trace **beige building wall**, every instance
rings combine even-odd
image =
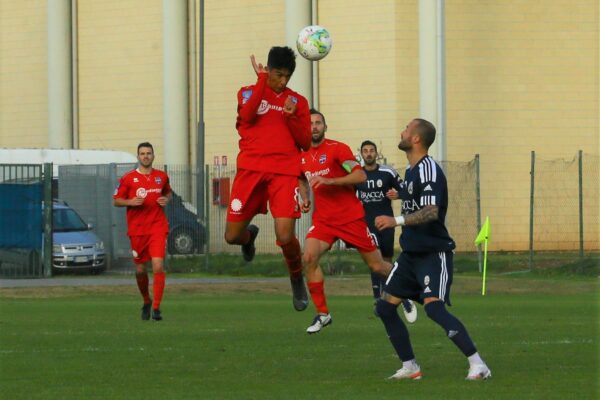
[[[47,31],[47,10],[45,1],[24,1],[0,0],[0,147],[45,147],[48,142],[48,128]]]
[[[416,15],[416,2],[398,2],[391,0],[373,2],[355,1],[335,1],[319,2],[318,15],[319,24],[326,27],[333,36],[333,47],[329,56],[318,63],[319,73],[319,99],[320,109],[326,116],[328,127],[327,137],[347,143],[357,153],[362,141],[369,139],[376,143],[388,162],[397,166],[405,164],[405,158],[401,161],[397,148],[399,128],[418,112],[418,31]]]
[[[254,84],[256,80],[256,75],[250,61],[250,55],[254,54],[257,61],[266,65],[268,52],[271,47],[285,45],[285,2],[278,0],[256,2],[254,1],[242,2],[235,0],[205,0],[205,75],[204,80],[205,162],[212,166],[215,157],[227,156],[229,165],[234,164],[238,153],[238,143],[239,137],[235,127],[237,112],[237,91],[243,86]],[[210,239],[217,250],[239,252],[239,246],[226,245],[223,240],[223,227],[226,216],[226,208],[221,206],[211,206]],[[262,230],[272,230],[272,218],[268,218],[258,218],[254,221]],[[257,240],[258,249],[267,247],[273,252],[273,241],[268,235]],[[212,169],[217,177],[219,169]]]
[[[482,215],[490,215],[494,233],[490,248],[494,250],[526,250],[529,242],[530,151],[536,149],[538,158],[573,158],[578,150],[597,155],[599,151],[598,48],[598,2],[589,0],[573,1],[554,0],[549,2],[479,1],[446,2],[447,140],[447,156],[449,161],[470,161],[478,152],[481,160]],[[328,118],[329,136],[346,142],[356,149],[364,138],[374,140],[381,148],[388,162],[400,169],[406,164],[404,155],[397,150],[398,135],[408,120],[418,115],[418,1],[344,2],[340,1],[319,2],[319,23],[332,31],[334,47],[330,56],[319,63],[321,109]],[[597,215],[599,193],[595,185],[596,200],[585,203],[584,215]],[[544,217],[543,229],[551,232],[561,228],[553,225],[559,221]],[[586,238],[598,242],[598,231],[588,224]],[[574,201],[560,212],[578,215]],[[557,240],[538,243],[536,249],[550,249]],[[577,240],[570,242],[569,249],[577,248]],[[549,236],[544,230],[539,239]],[[576,220],[571,230],[577,232]]]
[[[573,158],[578,148],[589,154],[599,155],[599,8],[597,0],[501,1],[487,2],[465,0],[446,2],[447,154],[451,161],[471,161],[477,152],[481,157],[482,214],[491,216],[493,235],[491,250],[524,250],[528,247],[530,151],[536,150],[538,159]],[[363,139],[375,140],[389,163],[402,170],[407,160],[396,148],[399,132],[419,111],[418,70],[418,0],[394,1],[322,0],[318,2],[318,23],[329,29],[333,37],[333,52],[319,63],[320,108],[328,118],[329,137],[347,142],[355,151]],[[78,68],[79,142],[81,148],[102,148],[134,152],[138,142],[149,140],[157,146],[157,164],[162,163],[163,134],[162,99],[162,0],[78,0]],[[211,164],[214,156],[226,155],[232,164],[237,154],[236,93],[240,87],[256,81],[248,56],[254,54],[264,63],[270,46],[285,44],[285,1],[205,0],[205,83],[206,163]],[[0,147],[43,147],[47,145],[47,3],[43,0],[23,2],[0,0]],[[585,215],[597,215],[599,192],[592,185],[591,201],[585,203]],[[550,215],[544,222],[548,232],[562,232]],[[598,236],[598,231],[585,232],[588,237]]]
[[[105,0],[101,1],[81,0],[78,2],[79,66],[79,141],[81,149],[108,149],[126,151],[135,155],[138,142],[148,141],[154,144],[157,166],[163,162],[163,154],[162,63],[162,0]]]
[[[545,2],[522,1],[501,1],[491,2],[467,1],[446,3],[447,51],[447,105],[448,159],[453,160],[468,160],[477,152],[481,157],[482,214],[490,216],[494,233],[491,250],[524,250],[528,248],[529,222],[530,152],[535,149],[538,158],[547,159],[559,158],[572,159],[579,149],[598,155],[599,151],[599,63],[598,1],[594,0],[554,0]],[[574,200],[568,207],[576,214],[576,204]],[[543,224],[551,225],[557,221],[548,218]],[[589,211],[599,206],[596,200],[595,205],[588,203]],[[564,196],[567,191],[557,191],[556,196]]]
[[[239,137],[235,128],[237,109],[237,91],[243,86],[254,84],[256,80],[256,75],[249,60],[252,53],[256,56],[257,61],[266,65],[268,52],[272,46],[285,45],[285,2],[278,0],[241,2],[237,0],[206,0],[205,5],[205,74],[204,111],[206,136],[205,141],[206,162],[212,165],[214,156],[227,155],[230,162],[234,162],[238,152],[237,144]]]

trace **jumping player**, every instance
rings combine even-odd
[[[365,181],[366,176],[360,165],[355,159],[349,147],[341,142],[324,138],[327,127],[323,114],[316,110],[311,109],[312,143],[310,150],[302,154],[301,167],[307,180],[301,184],[302,198],[308,199],[308,185],[314,192],[314,209],[312,223],[306,237],[303,256],[310,295],[316,308],[317,314],[306,332],[312,335],[333,322],[327,306],[324,290],[324,277],[319,262],[322,255],[339,239],[356,248],[360,253],[363,259],[372,271],[384,277],[390,273],[391,264],[383,260],[380,252],[366,224],[362,205],[355,195],[354,185]]]
[[[365,218],[370,231],[375,236],[384,260],[391,263],[394,251],[394,229],[390,228],[380,231],[375,228],[374,222],[377,215],[387,215],[394,217],[391,200],[398,198],[397,194],[400,189],[401,180],[395,169],[389,166],[377,163],[378,154],[377,147],[372,141],[366,140],[361,145],[360,149],[362,158],[364,162],[363,169],[366,174],[366,181],[356,185],[356,195],[362,203],[365,211]],[[412,300],[403,300],[401,304],[406,318],[409,323],[414,323],[417,317],[417,310]],[[378,274],[371,272],[371,279],[373,294],[375,302],[380,298],[383,285],[382,279]]]
[[[167,236],[169,229],[168,221],[163,209],[170,200],[172,195],[168,174],[164,172],[153,168],[154,155],[153,146],[147,142],[138,144],[137,155],[139,163],[138,168],[127,173],[122,177],[113,197],[113,205],[119,207],[127,207],[126,216],[134,263],[136,267],[136,278],[138,287],[143,299],[141,315],[142,320],[149,320],[152,305],[152,319],[156,321],[162,320],[160,306],[165,284],[165,273],[163,268]],[[153,289],[154,301],[150,298],[148,289],[149,281],[146,266],[147,262],[151,262],[153,273]]]
[[[238,113],[236,127],[240,136],[236,175],[233,183],[226,224],[225,239],[227,243],[241,245],[243,258],[250,262],[255,256],[255,242],[259,229],[250,223],[253,217],[259,213],[266,214],[268,205],[273,218],[277,245],[281,247],[291,280],[294,308],[299,311],[305,310],[309,301],[303,279],[300,244],[294,233],[295,222],[300,216],[298,178],[300,174],[300,149],[307,150],[310,146],[310,119],[307,99],[286,87],[295,69],[295,53],[288,47],[274,47],[269,51],[266,69],[251,56],[251,62],[258,79],[255,85],[243,87],[238,91],[237,106]]]
[[[386,329],[388,337],[402,363],[402,367],[389,379],[420,379],[422,375],[421,370],[415,359],[407,328],[398,315],[397,308],[402,298],[408,298],[424,304],[424,309],[428,317],[443,328],[449,338],[468,359],[470,366],[466,380],[477,380],[490,378],[492,373],[480,356],[464,325],[446,309],[446,304],[450,305],[450,290],[453,274],[453,251],[455,244],[445,226],[445,218],[448,206],[448,191],[446,178],[441,168],[428,154],[428,150],[435,139],[436,130],[432,123],[422,119],[413,119],[402,133],[398,148],[406,153],[409,163],[398,195],[402,201],[402,215],[397,217],[387,216],[377,216],[374,225],[381,230],[403,224],[400,240],[402,251],[386,281],[382,297],[377,303],[376,309]]]

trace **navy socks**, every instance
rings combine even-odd
[[[465,356],[469,357],[477,352],[476,348],[465,327],[458,319],[448,312],[444,305],[443,301],[435,301],[423,306],[429,318],[431,319],[439,325],[445,330],[447,335],[462,352]]]
[[[415,359],[412,347],[410,342],[408,330],[400,318],[397,312],[397,305],[392,304],[380,299],[377,301],[376,308],[377,312],[385,327],[390,341],[399,357],[403,362]]]

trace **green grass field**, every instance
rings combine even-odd
[[[494,376],[486,382],[466,382],[467,362],[438,326],[432,323],[419,306],[419,319],[409,329],[417,358],[425,377],[420,381],[385,381],[400,366],[380,321],[373,316],[367,275],[327,279],[326,287],[334,323],[316,336],[304,333],[313,316],[312,306],[303,313],[293,311],[286,281],[279,279],[258,283],[197,284],[167,285],[163,306],[164,322],[139,321],[140,303],[133,280],[129,286],[101,287],[2,289],[0,293],[0,399],[393,399],[590,399],[599,397],[598,278],[491,277],[485,298],[478,293],[480,282],[476,276],[457,276],[453,288],[451,311],[465,323]]]

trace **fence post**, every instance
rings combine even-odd
[[[584,244],[583,207],[583,168],[582,161],[583,154],[582,150],[578,150],[578,166],[579,184],[578,182],[579,190],[579,251],[579,255],[582,259],[584,255]]]
[[[44,276],[48,277],[52,276],[52,255],[53,251],[52,228],[53,223],[52,219],[53,215],[52,187],[53,169],[53,163],[44,163],[43,167],[44,187],[43,195],[44,201],[44,213],[43,217],[44,221],[43,266],[44,264],[43,272]]]
[[[477,212],[476,216],[477,232],[481,232],[481,203],[480,198],[481,200],[480,193],[480,161],[479,154],[475,154],[475,159],[476,184],[476,208]],[[479,272],[482,273],[482,254],[481,245],[477,246]]]
[[[164,263],[164,268],[167,269],[169,268],[171,263],[170,260],[171,260],[173,256],[169,251],[169,246],[168,244],[169,242],[167,238],[165,257],[163,261]],[[168,166],[167,164],[163,164],[163,169],[164,173],[168,175],[169,171],[168,170]],[[172,177],[169,176],[170,184],[173,185]],[[167,217],[166,213],[165,212],[165,217]],[[166,211],[163,208],[163,212]],[[180,195],[182,194],[181,192]],[[167,271],[170,272],[172,271]]]
[[[210,265],[209,261],[210,247],[210,229],[209,198],[210,194],[209,179],[209,166],[207,163],[205,166],[205,180],[204,184],[205,189],[204,191],[205,199],[204,204],[205,208],[204,212],[205,218],[205,266],[205,270],[208,271]]]
[[[531,161],[530,176],[531,174],[530,183],[530,223],[529,246],[529,270],[532,271],[533,257],[533,232],[534,224],[533,226],[534,216],[534,204],[535,170],[535,151],[531,151]]]

